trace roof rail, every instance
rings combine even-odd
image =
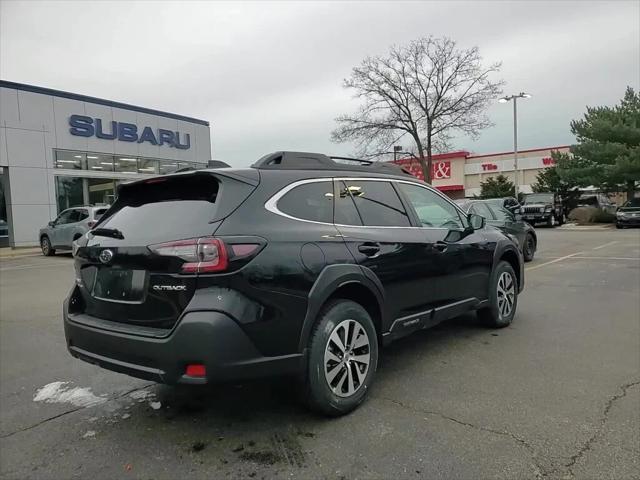
[[[304,152],[278,151],[264,156],[252,165],[253,168],[262,169],[299,170],[336,170],[377,172],[382,173],[401,175],[411,175],[408,171],[395,164],[386,163],[347,157],[341,157],[335,156],[331,157],[324,154]],[[355,162],[359,165],[353,165],[345,162]]]

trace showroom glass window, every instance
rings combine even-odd
[[[87,161],[88,169],[93,171],[106,172],[112,172],[114,169],[114,157],[109,155],[104,155],[95,153],[87,154]]]
[[[86,169],[86,155],[80,152],[66,151],[55,151],[55,168],[70,169],[79,170]]]
[[[56,195],[58,211],[62,211],[75,206],[84,205],[83,179],[78,177],[56,176],[55,179]]]

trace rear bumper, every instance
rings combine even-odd
[[[64,304],[64,325],[67,347],[72,356],[110,370],[161,383],[172,384],[182,383],[199,384],[259,377],[293,374],[302,372],[304,354],[295,354],[276,357],[263,357],[236,322],[222,312],[198,311],[185,314],[173,330],[163,337],[139,334],[144,331],[133,327],[129,333],[120,324],[113,329],[104,328],[111,323],[83,315],[69,314],[68,303]],[[184,374],[187,364],[205,364],[207,377],[191,377]]]

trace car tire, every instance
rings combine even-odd
[[[623,229],[624,227],[624,226],[618,223],[616,223],[616,228],[619,229]]]
[[[552,228],[556,225],[555,217],[552,213],[548,219],[546,223],[547,227]]]
[[[51,256],[55,255],[55,250],[51,245],[51,243],[48,237],[48,236],[45,235],[41,237],[40,243],[41,249],[44,256]]]
[[[562,226],[565,222],[565,216],[563,212],[557,220],[557,222],[558,226]]]
[[[374,379],[378,360],[378,345],[376,329],[368,312],[359,304],[349,300],[339,299],[330,302],[322,309],[309,339],[306,383],[304,391],[305,402],[310,409],[328,416],[339,416],[349,413],[361,404],[366,397]]]
[[[517,278],[511,265],[505,261],[500,261],[492,274],[489,295],[489,306],[482,309],[478,310],[478,318],[486,325],[493,328],[504,328],[511,324],[516,312],[518,295],[518,291]]]
[[[525,262],[529,262],[533,260],[535,254],[536,246],[536,242],[532,234],[528,233],[525,237],[523,248],[523,256]]]

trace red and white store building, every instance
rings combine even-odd
[[[480,184],[488,178],[503,174],[515,182],[516,178],[514,152],[504,152],[488,154],[472,154],[467,151],[462,150],[448,153],[433,155],[433,162],[432,185],[454,199],[474,196],[480,194]],[[518,182],[520,191],[526,193],[531,192],[531,185],[536,182],[537,175],[543,170],[555,164],[551,156],[551,151],[569,152],[569,146],[549,147],[518,151]],[[399,159],[395,163],[401,165],[417,177],[423,179],[421,168],[417,159]]]

